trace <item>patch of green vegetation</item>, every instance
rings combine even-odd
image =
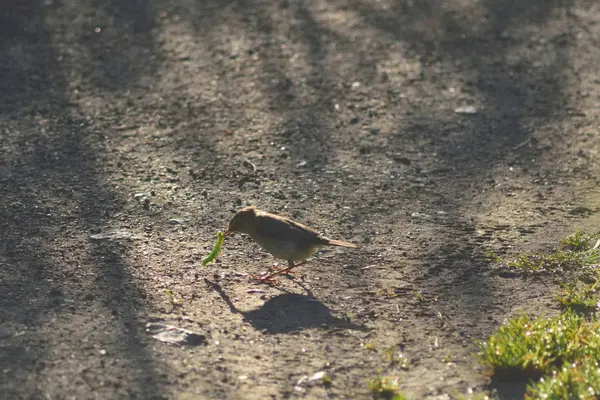
[[[172,291],[168,289],[165,289],[164,292],[168,297],[169,298],[169,302],[173,307],[182,306],[183,304],[183,299],[179,298],[176,298]]]
[[[478,355],[481,363],[497,377],[503,379],[516,379],[527,378],[540,381],[530,384],[528,388],[529,398],[561,399],[566,398],[574,398],[591,399],[588,393],[600,393],[600,368],[592,368],[588,365],[591,360],[600,360],[600,323],[594,319],[590,320],[570,310],[568,310],[558,316],[550,318],[544,317],[529,317],[524,314],[510,319],[503,325],[485,342],[479,344],[480,350]],[[570,391],[564,392],[564,387],[568,387]],[[549,394],[548,398],[538,394]],[[560,393],[570,393],[563,397]]]
[[[600,234],[595,234],[589,235],[578,231],[571,235],[561,240],[561,247],[566,250],[575,251],[583,251],[591,249],[596,248],[600,245],[598,242],[600,241]]]
[[[566,272],[578,270],[597,265],[600,256],[598,250],[579,251],[561,250],[548,254],[524,254],[518,255],[516,259],[504,262],[504,265],[510,269],[515,269],[526,273],[545,272]]]
[[[583,272],[591,269],[595,270],[600,260],[600,234],[588,235],[578,232],[561,240],[561,246],[557,251],[545,254],[521,254],[512,260],[505,260],[489,250],[486,255],[494,262],[501,264],[504,267],[512,270],[516,270],[526,273],[557,272]]]
[[[581,361],[570,364],[565,364],[562,368],[553,370],[550,376],[541,378],[538,382],[529,384],[527,388],[527,393],[524,399],[546,399],[550,400],[571,399],[593,400],[600,398],[600,367],[597,359],[587,358]]]
[[[600,283],[600,277],[593,284],[589,285],[577,279],[566,283],[561,283],[562,291],[557,297],[558,302],[563,306],[578,311],[592,311],[598,308],[599,302],[599,297],[597,292],[598,286]]]
[[[408,398],[400,392],[399,383],[397,378],[393,377],[383,377],[378,375],[369,381],[369,387],[373,395],[373,399],[394,400],[408,400]]]
[[[375,343],[369,342],[363,344],[363,347],[368,350],[375,351],[377,350],[377,347]]]
[[[391,365],[396,365],[403,369],[408,369],[408,360],[403,354],[398,351],[397,344],[383,350],[383,358]]]
[[[550,318],[541,317],[533,318],[524,314],[510,319],[493,334],[487,342],[480,343],[480,358],[483,364],[492,370],[495,375],[509,377],[537,377],[550,372],[551,368],[559,366],[566,362],[579,360],[589,356],[600,358],[600,324],[594,320],[590,321],[570,310],[556,317]]]
[[[330,375],[328,374],[324,374],[322,378],[322,382],[323,386],[328,387],[330,387],[332,384],[332,379]]]
[[[544,273],[561,274],[561,291],[556,298],[566,311],[553,318],[519,315],[508,320],[485,342],[479,344],[479,361],[499,379],[530,379],[525,399],[600,399],[600,322],[593,317],[585,316],[585,312],[594,311],[600,308],[599,296],[600,278],[600,234],[589,235],[578,231],[562,240],[557,251],[545,254],[523,254],[508,262],[492,253],[487,253],[490,258],[504,267],[526,275],[531,274],[537,277]]]
[[[412,293],[415,299],[419,302],[424,302],[427,300],[426,298],[421,291],[413,290]]]
[[[503,259],[492,252],[487,253],[489,258],[503,267],[510,270],[519,272],[525,275],[533,275],[537,277],[545,273],[560,274],[563,282],[561,283],[562,291],[555,299],[564,307],[583,312],[590,311],[598,308],[598,297],[597,290],[600,283],[600,234],[585,234],[578,231],[562,239],[558,250],[554,252],[545,254],[521,254],[511,261]]]
[[[394,345],[384,350],[383,355],[384,353],[384,358],[392,365],[396,363],[397,363],[398,354],[397,351],[397,347],[398,346]]]

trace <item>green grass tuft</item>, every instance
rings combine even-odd
[[[525,276],[532,275],[539,277],[546,273],[562,276],[561,293],[555,298],[564,307],[583,312],[588,312],[597,309],[599,304],[597,291],[600,280],[600,234],[587,235],[579,231],[562,239],[560,249],[552,253],[542,254],[522,254],[509,261],[503,259],[492,252],[488,252],[488,257],[506,269],[519,272]]]
[[[598,309],[599,303],[599,297],[597,291],[600,280],[600,278],[590,285],[586,284],[580,280],[575,280],[565,283],[561,283],[562,291],[557,297],[558,302],[563,306],[581,312],[592,311]]]
[[[577,232],[561,240],[561,247],[566,250],[575,251],[583,251],[591,249],[597,247],[597,243],[600,239],[600,234],[594,234],[590,235],[577,231]]]
[[[592,400],[600,398],[600,368],[597,359],[589,358],[584,359],[584,360],[570,364],[565,364],[561,369],[554,369],[550,375],[546,377],[542,377],[538,382],[528,385],[527,390],[526,399],[545,399],[550,400],[573,399]]]
[[[403,369],[408,369],[408,360],[403,354],[398,351],[397,345],[393,345],[383,351],[383,358],[391,365],[397,365]]]
[[[581,271],[586,268],[595,267],[598,263],[600,256],[598,249],[591,249],[583,251],[560,250],[554,253],[548,254],[526,254],[518,255],[516,259],[504,263],[510,269],[515,269],[530,273],[543,272],[568,272]]]
[[[552,368],[562,366],[562,362],[570,362],[589,357],[600,358],[600,324],[596,321],[590,321],[572,311],[568,311],[554,318],[535,318],[522,315],[510,319],[503,325],[485,342],[480,343],[480,351],[479,355],[481,362],[495,374],[500,377],[537,377],[550,372]]]
[[[398,379],[393,377],[383,377],[379,375],[369,381],[369,387],[373,395],[373,399],[392,400],[408,400],[400,391]]]
[[[548,272],[557,273],[568,272],[582,273],[591,271],[597,275],[596,268],[600,261],[600,234],[587,235],[577,231],[575,234],[568,236],[561,241],[560,249],[552,253],[542,254],[521,254],[512,260],[506,260],[489,251],[487,253],[488,257],[494,262],[501,264],[502,266],[511,270],[516,270],[526,273],[539,273]]]
[[[479,344],[479,361],[498,379],[530,379],[525,399],[600,399],[600,323],[593,317],[588,318],[582,312],[596,311],[599,307],[600,268],[600,234],[589,235],[578,232],[561,240],[561,247],[555,252],[540,255],[534,254],[520,255],[512,261],[504,260],[494,254],[488,254],[492,260],[511,270],[520,272],[525,276],[531,274],[537,277],[549,273],[562,276],[561,293],[555,298],[567,310],[554,318],[532,317],[523,314],[509,319],[486,341]]]
[[[527,378],[532,380],[528,388],[529,398],[561,399],[566,398],[590,398],[589,393],[600,393],[600,369],[588,365],[591,360],[600,360],[600,323],[594,319],[590,320],[570,310],[568,310],[558,316],[550,318],[540,317],[536,318],[522,315],[511,318],[504,324],[486,341],[479,344],[479,361],[499,379],[518,379]],[[569,396],[562,397],[566,386],[570,389]],[[548,398],[540,394],[548,394]]]

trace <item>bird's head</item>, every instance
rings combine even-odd
[[[253,206],[249,206],[240,210],[233,216],[229,222],[225,235],[226,236],[233,234],[235,232],[245,233],[249,233],[253,231],[255,224],[256,213],[257,209]]]

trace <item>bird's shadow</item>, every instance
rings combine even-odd
[[[353,323],[348,320],[335,317],[327,306],[310,294],[306,295],[291,293],[280,294],[270,299],[257,309],[246,311],[239,310],[233,303],[228,295],[218,283],[205,279],[206,284],[218,293],[227,304],[232,312],[241,314],[255,329],[271,334],[286,333],[305,329],[322,327],[366,331],[365,327]]]

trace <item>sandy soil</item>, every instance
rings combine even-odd
[[[477,366],[474,346],[511,314],[522,309],[542,314],[557,312],[552,287],[497,275],[484,255],[488,248],[504,255],[551,248],[560,237],[579,229],[597,230],[600,75],[600,3],[590,0],[449,0],[271,0],[7,0],[0,13],[0,386],[2,399],[370,399],[368,380],[379,374],[399,377],[404,392],[416,398],[447,399],[470,390],[496,390],[499,398],[518,398],[515,387],[493,383]],[[250,204],[295,218],[333,237],[363,244],[360,250],[327,249],[301,268],[302,281],[284,277],[276,287],[252,283],[247,277],[265,270],[276,262],[247,238],[231,237],[217,263],[202,268],[200,261],[235,210]],[[205,337],[193,345],[168,345],[152,337],[147,323],[175,325]],[[305,379],[325,370],[332,384]],[[385,351],[395,345],[399,362],[390,364]]]

